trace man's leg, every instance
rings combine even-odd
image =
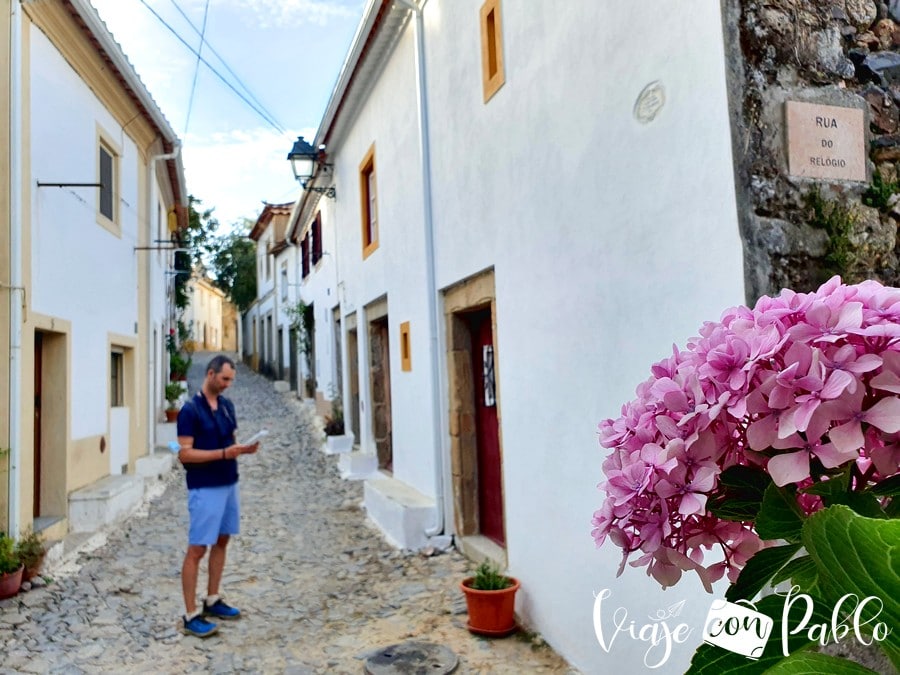
[[[230,537],[230,535],[219,535],[216,542],[211,548],[210,552],[209,565],[208,596],[218,596],[220,583],[223,573],[226,557],[226,550]]]
[[[211,548],[209,566],[208,594],[204,604],[204,613],[221,619],[238,619],[241,614],[240,610],[225,603],[219,596],[220,585],[226,560],[226,551],[230,536],[239,532],[239,496],[238,487],[235,483],[225,489],[225,501],[216,542]]]
[[[196,602],[196,596],[197,582],[200,562],[205,555],[207,547],[200,545],[189,545],[185,557],[182,569],[182,583],[185,606],[187,617],[192,615],[197,611]]]

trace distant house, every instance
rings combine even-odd
[[[616,414],[649,367],[723,308],[744,301],[742,243],[738,232],[719,3],[613,3],[579,0],[562,3],[466,0],[419,2],[370,0],[311,147],[325,149],[309,187],[335,187],[334,201],[307,189],[294,216],[290,237],[301,242],[318,226],[330,261],[303,274],[300,294],[316,307],[316,348],[334,345],[335,358],[317,359],[317,394],[330,398],[323,385],[337,382],[347,422],[374,469],[365,480],[364,511],[396,546],[413,549],[445,544],[449,538],[475,562],[493,558],[521,580],[517,614],[574,665],[588,672],[639,672],[646,644],[623,640],[612,654],[599,648],[592,623],[594,595],[607,587],[631,615],[644,616],[698,591],[694,580],[683,581],[675,600],[639,573],[616,578],[619,550],[595,550],[590,534],[590,515],[600,505],[601,454],[595,434],[599,420]],[[671,667],[683,672],[700,636],[671,657]],[[682,619],[700,627],[709,603],[686,606]]]
[[[287,351],[287,336],[279,321],[280,306],[284,304],[280,295],[282,277],[275,259],[290,245],[286,238],[287,227],[294,202],[282,204],[265,204],[249,235],[257,247],[257,299],[243,314],[243,340],[244,358],[253,368],[274,379],[285,379],[286,369],[291,368]]]
[[[0,19],[0,34],[12,59],[0,73],[0,97],[4,148],[11,148],[0,160],[0,182],[10,199],[0,199],[0,221],[11,225],[0,230],[0,445],[11,450],[0,462],[0,529],[16,532],[32,527],[52,540],[71,530],[91,529],[142,495],[142,482],[135,469],[156,445],[156,423],[164,408],[163,387],[168,378],[165,339],[172,325],[173,253],[166,250],[174,232],[187,224],[186,193],[178,138],[88,0],[7,3]]]
[[[188,296],[189,302],[181,319],[189,330],[194,349],[202,351],[220,351],[224,350],[225,293],[217,287],[213,283],[201,270],[195,270],[188,284]]]

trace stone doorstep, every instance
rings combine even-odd
[[[377,476],[378,467],[377,456],[370,453],[366,453],[357,450],[347,453],[343,453],[338,456],[338,468],[342,479],[349,480],[363,480]]]
[[[128,514],[141,503],[144,493],[144,476],[126,474],[106,477],[69,494],[69,532],[92,532]]]
[[[165,447],[170,442],[177,441],[177,424],[173,422],[171,423],[156,423],[156,433],[157,445]]]
[[[159,449],[150,454],[137,459],[135,465],[135,470],[138,475],[148,479],[160,478],[171,470],[174,464],[175,454],[167,449]]]
[[[391,544],[402,549],[419,550],[430,544],[425,530],[435,522],[436,510],[435,500],[424,495],[411,486],[395,478],[382,477],[366,479],[364,485],[364,505],[368,515],[383,533]]]

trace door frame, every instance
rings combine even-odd
[[[489,309],[493,336],[495,393],[498,428],[501,486],[503,482],[502,398],[500,389],[500,356],[498,346],[496,300],[493,268],[453,285],[444,291],[444,308],[446,339],[446,355],[448,375],[447,390],[449,414],[450,458],[455,533],[463,537],[480,536],[478,490],[478,447],[474,403],[474,380],[472,376],[472,340],[466,314],[473,311]],[[504,528],[506,532],[505,494],[502,500]]]

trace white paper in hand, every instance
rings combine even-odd
[[[245,441],[244,440],[244,445],[251,445],[261,440],[266,437],[270,433],[264,429],[258,432]]]

